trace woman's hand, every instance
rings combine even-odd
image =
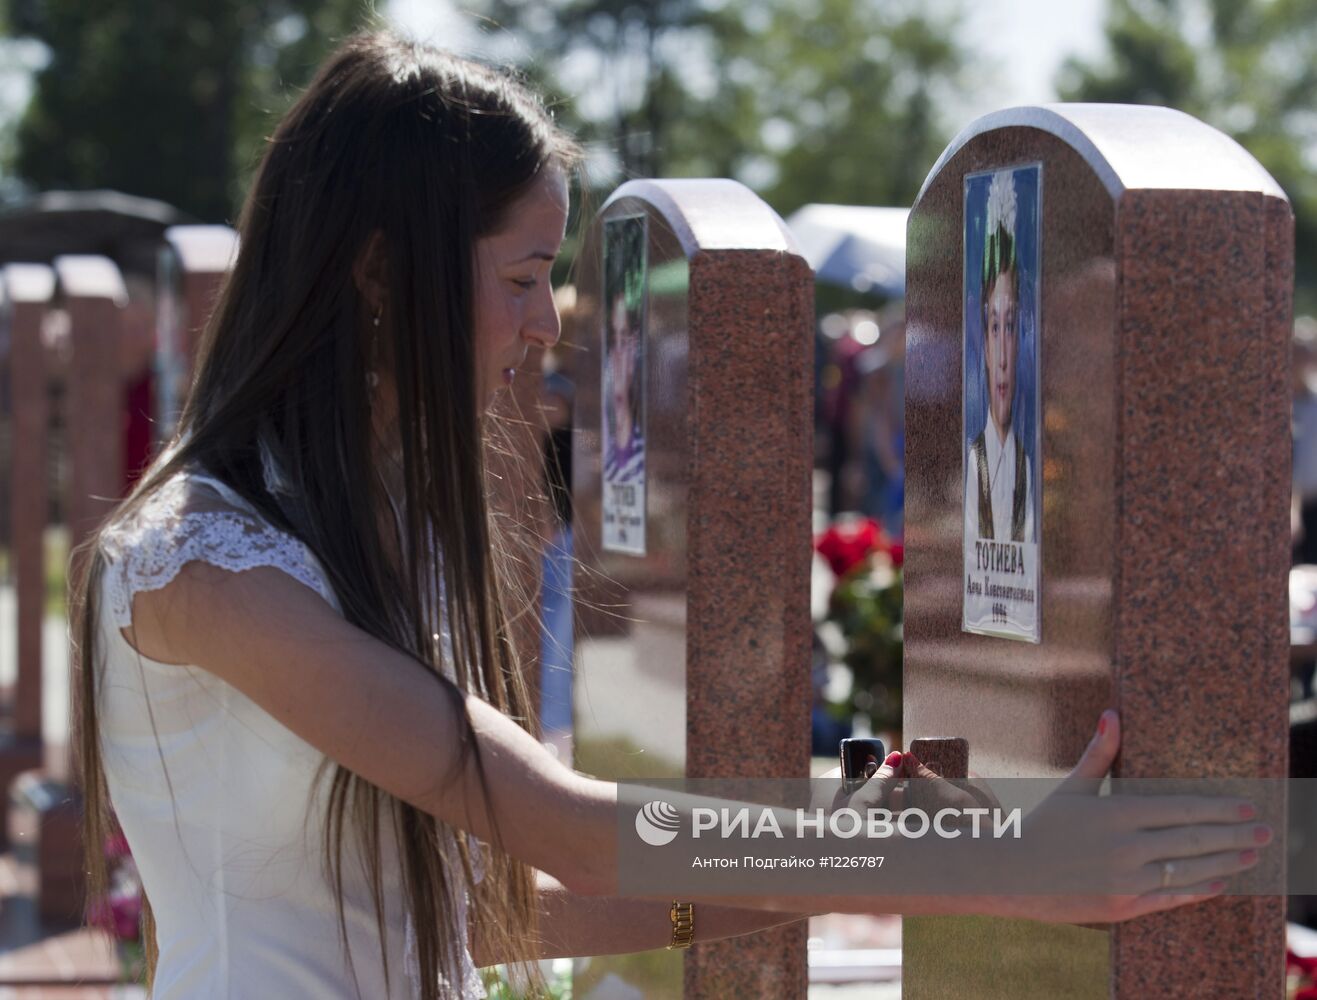
[[[1021,893],[985,897],[981,912],[1069,923],[1116,922],[1209,899],[1224,892],[1231,877],[1257,865],[1258,849],[1272,840],[1271,828],[1254,822],[1255,806],[1239,798],[1183,795],[1099,797],[1098,791],[1118,752],[1120,739],[1119,719],[1114,711],[1106,711],[1084,755],[1060,788],[1024,820],[1021,838],[1005,848],[1008,877],[1020,876]]]
[[[909,779],[905,787],[897,788],[891,798],[893,811],[899,811],[908,806],[916,806],[932,815],[942,809],[964,810],[974,808],[996,809],[1001,805],[986,784],[970,773],[971,782],[962,784],[942,777],[922,762],[913,751],[906,751],[901,758],[902,777]]]
[[[814,797],[811,802],[811,810],[823,808],[830,813],[846,807],[858,811],[881,808],[896,809],[891,803],[893,794],[899,794],[897,786],[901,778],[901,766],[903,757],[900,752],[892,751],[880,765],[875,755],[870,754],[866,762],[863,784],[848,793],[844,787],[841,767],[834,768],[814,779],[826,781],[821,791],[816,789]],[[829,797],[826,793],[833,788],[833,781],[837,783],[835,792]]]
[[[859,810],[869,808],[885,808],[896,814],[908,806],[917,805],[930,813],[946,808],[961,810],[974,807],[995,808],[1000,805],[989,789],[980,781],[965,787],[940,776],[920,761],[912,751],[892,751],[881,764],[870,754],[866,767],[864,784],[849,796],[841,787],[830,797],[817,792],[811,804],[812,808],[826,808],[830,811],[845,808]],[[842,770],[837,766],[815,779],[842,782]],[[902,784],[905,779],[918,783],[913,789]]]

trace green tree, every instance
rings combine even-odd
[[[615,158],[622,176],[659,176],[669,171],[672,159],[671,134],[680,117],[696,110],[701,102],[691,74],[700,57],[708,58],[711,40],[733,25],[717,10],[697,0],[550,0],[546,3],[529,3],[524,0],[486,0],[480,5],[488,31],[509,31],[524,43],[521,50],[535,54],[523,68],[534,82],[559,97],[558,103],[571,127],[585,141],[604,145]]]
[[[1111,0],[1105,28],[1109,53],[1100,61],[1068,60],[1061,70],[1057,88],[1065,100],[1166,105],[1193,114],[1234,137],[1274,176],[1290,197],[1296,216],[1296,308],[1307,311],[1317,308],[1317,120],[1312,95],[1317,92],[1317,7],[1308,0]]]
[[[564,118],[587,141],[601,144],[614,155],[621,176],[732,176],[747,182],[784,213],[810,201],[908,205],[948,137],[939,109],[965,87],[970,60],[953,38],[959,7],[955,0],[715,0],[556,0],[544,5],[513,0],[487,0],[483,8],[491,23],[524,39],[524,50],[541,54],[527,72],[563,97]]]
[[[109,188],[164,200],[206,221],[231,221],[264,136],[333,43],[367,20],[370,12],[364,0],[65,0],[6,0],[3,12],[14,34],[38,39],[49,49],[50,61],[37,75],[33,98],[17,127],[13,170],[37,188]]]
[[[879,0],[784,0],[773,3],[765,28],[744,37],[728,66],[736,91],[761,124],[754,154],[770,162],[774,179],[764,186],[763,195],[784,214],[808,202],[905,206],[910,204],[952,133],[940,109],[964,91],[974,66],[956,40],[958,8],[949,4]]]

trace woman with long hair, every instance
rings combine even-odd
[[[93,890],[111,805],[138,862],[149,907],[145,935],[155,998],[481,996],[476,966],[661,947],[672,940],[669,900],[615,898],[617,788],[564,767],[537,740],[537,724],[508,639],[509,608],[486,504],[485,409],[533,345],[552,345],[560,331],[548,275],[566,228],[568,180],[580,152],[529,92],[503,72],[383,33],[352,37],[329,58],[272,136],[240,218],[240,253],[200,345],[190,396],[175,439],[80,555],[76,597],[78,753]],[[1206,897],[1233,868],[1221,852],[1243,834],[1235,818],[1203,806],[1122,841],[1120,856],[1151,881],[1145,894],[1034,903],[1029,914],[1057,920],[1119,919]],[[837,903],[821,897],[775,897],[747,909],[702,897],[696,941],[748,933]],[[869,910],[1012,912],[1012,903],[874,897]],[[1204,855],[1181,866],[1177,897],[1157,890],[1157,862],[1128,853],[1146,835],[1167,856]],[[1119,747],[1112,714],[1077,770],[1087,778],[1104,775]],[[900,767],[890,760],[852,801],[879,801]]]

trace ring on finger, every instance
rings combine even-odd
[[[1172,882],[1176,867],[1174,861],[1162,861],[1161,870],[1160,888],[1164,890],[1170,886]]]

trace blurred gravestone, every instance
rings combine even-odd
[[[127,417],[121,355],[122,310],[128,299],[121,271],[109,258],[96,255],[61,255],[54,259],[55,299],[68,323],[46,329],[56,343],[47,345],[63,390],[64,455],[68,469],[64,508],[70,551],[74,551],[110,512],[124,491],[123,444]],[[14,825],[21,827],[36,866],[38,910],[42,918],[63,921],[78,919],[83,910],[85,889],[79,828],[80,799],[70,783],[69,746],[51,743],[44,747],[44,768],[19,774],[10,792],[15,812]]]
[[[573,461],[576,573],[575,763],[582,771],[606,777],[808,777],[809,747],[812,276],[778,217],[749,190],[729,180],[631,181],[615,192],[590,230],[582,250],[575,319],[568,336],[576,403]],[[798,924],[742,938],[695,945],[685,963],[684,996],[803,997],[806,983],[805,925]],[[683,995],[680,955],[660,952],[577,962],[576,992],[584,998],[618,976],[651,998]]]
[[[109,258],[93,255],[66,255],[55,258],[54,266],[60,295],[69,318],[69,352],[65,394],[69,483],[66,507],[70,549],[76,548],[108,515],[123,492],[124,385],[120,375],[121,310],[127,302],[127,293],[120,270]]]
[[[235,230],[223,225],[176,225],[164,230],[164,242],[157,250],[157,283],[155,369],[157,430],[158,441],[171,435],[187,394],[201,334],[213,311],[219,292],[238,251],[238,236]]]
[[[926,181],[909,223],[908,288],[905,734],[969,739],[969,768],[987,777],[1060,775],[1077,761],[1103,707],[1118,707],[1124,731],[1119,777],[1285,777],[1287,740],[1288,378],[1293,249],[1293,214],[1278,185],[1236,142],[1184,114],[1154,107],[1059,106],[1007,110],[979,120],[953,142]],[[1230,897],[1101,930],[979,919],[912,919],[905,921],[904,996],[1066,997],[1282,996],[1285,935],[1282,902],[1274,897]]]
[[[0,790],[6,790],[19,772],[42,764],[42,635],[46,594],[44,540],[49,499],[46,488],[49,373],[40,331],[55,286],[53,271],[43,264],[8,264],[2,270],[6,315],[6,364],[11,412],[8,487],[9,532],[12,606],[4,608],[13,629],[1,638],[10,645],[5,654],[14,656],[15,678],[9,726],[0,743]],[[8,843],[8,794],[0,798],[0,844]]]

